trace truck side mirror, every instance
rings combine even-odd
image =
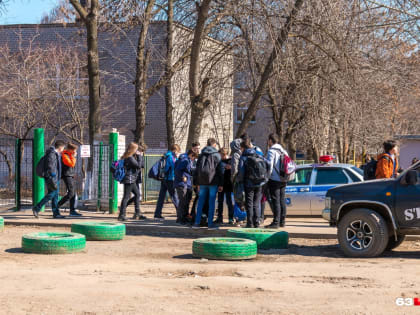
[[[405,181],[407,184],[408,185],[416,185],[418,181],[418,175],[416,170],[409,170],[405,176]]]

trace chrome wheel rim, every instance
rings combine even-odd
[[[373,234],[371,226],[366,222],[362,220],[356,220],[351,222],[348,226],[346,230],[346,239],[351,248],[355,250],[360,251],[364,250],[370,247],[372,243],[373,239]]]

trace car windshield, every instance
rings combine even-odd
[[[288,182],[287,185],[309,185],[311,177],[312,172],[312,168],[304,168],[296,170],[294,180]]]
[[[360,175],[363,176],[364,174],[363,170],[362,170],[359,168],[354,166],[350,168],[352,169],[352,170],[356,172]]]

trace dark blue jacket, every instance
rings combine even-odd
[[[262,152],[258,150],[252,149],[248,149],[243,152],[243,153],[240,159],[238,168],[239,170],[236,180],[237,182],[242,183],[245,185],[243,186],[250,188],[261,187],[266,183],[261,183],[260,185],[256,186],[251,181],[246,178],[246,161],[248,157],[249,156],[254,155],[256,154],[261,156],[267,163],[267,169],[269,168],[269,164],[267,160],[264,157]]]
[[[166,160],[165,171],[165,180],[172,181],[176,180],[175,179],[175,174],[174,174],[176,158],[171,151],[168,151],[165,156]]]
[[[183,154],[176,163],[175,166],[175,182],[174,180],[175,187],[181,187],[189,189],[193,188],[192,187],[192,176],[193,178],[192,162],[188,156]],[[184,177],[188,179],[185,183],[183,180]]]

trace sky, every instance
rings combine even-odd
[[[57,0],[6,0],[6,6],[5,11],[0,13],[0,24],[28,24],[39,23],[40,20],[44,13],[48,13],[58,2]]]

